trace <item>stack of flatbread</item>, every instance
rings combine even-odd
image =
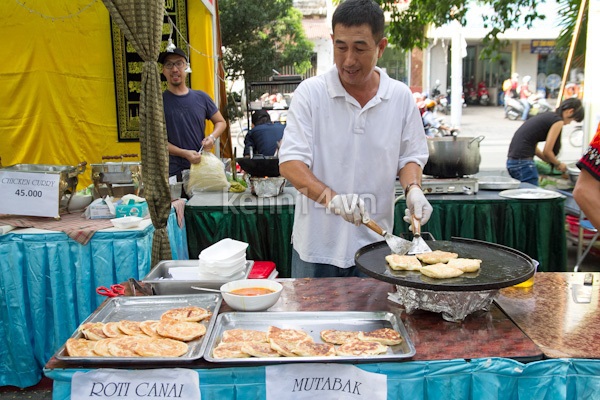
[[[383,328],[369,332],[355,331],[327,330],[319,332],[323,343],[315,342],[305,331],[298,329],[283,329],[270,325],[267,332],[244,329],[233,329],[224,331],[220,342],[213,350],[213,358],[218,359],[256,357],[315,357],[344,356],[368,356],[386,353],[389,345],[396,345],[402,343],[402,336],[396,331],[389,328]]]
[[[66,350],[70,357],[179,357],[187,353],[189,348],[187,342],[197,339],[205,335],[207,329],[201,322],[211,317],[212,313],[206,309],[194,306],[168,310],[162,314],[160,320],[153,320],[137,321],[125,320],[102,323],[104,322],[84,323],[78,329],[85,338],[71,338],[66,341]]]
[[[482,260],[478,259],[463,258],[459,258],[457,253],[435,250],[435,251],[414,255],[404,255],[392,254],[385,257],[388,264],[392,270],[418,271],[429,277],[437,279],[447,279],[457,277],[466,272],[475,272],[479,270]]]

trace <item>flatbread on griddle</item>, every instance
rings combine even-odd
[[[447,265],[453,267],[457,268],[467,273],[471,272],[475,272],[479,270],[482,260],[478,259],[460,258],[455,258],[457,259],[452,259],[448,261]]]
[[[421,263],[417,257],[413,255],[406,255],[392,254],[385,257],[386,261],[392,270],[406,270],[411,271],[418,270],[422,267]]]
[[[156,326],[156,330],[159,335],[169,338],[179,340],[186,342],[196,339],[202,336],[206,333],[206,327],[199,323],[174,320],[170,320],[161,320]]]
[[[402,343],[402,338],[400,334],[396,331],[392,329],[388,328],[383,328],[368,332],[359,332],[358,339],[365,341],[372,341],[380,343],[384,345],[396,345]]]
[[[187,353],[188,349],[188,345],[181,341],[165,338],[149,338],[151,339],[143,340],[134,347],[134,351],[142,357],[179,357]]]
[[[457,253],[449,252],[438,250],[433,251],[415,255],[419,260],[427,264],[447,263],[451,259],[459,257]]]
[[[243,329],[237,329],[224,330],[222,337],[222,342],[228,343],[231,342],[268,342],[267,335],[265,332],[255,330]]]
[[[320,332],[320,336],[323,341],[334,344],[343,344],[351,340],[357,339],[359,331],[346,331],[331,329],[333,330],[324,330]]]
[[[249,354],[242,351],[241,348],[244,342],[231,342],[227,343],[221,342],[213,349],[213,357],[216,359],[241,358],[247,358],[251,356]]]
[[[428,265],[422,268],[421,271],[422,274],[435,279],[448,279],[460,276],[465,272],[457,268],[448,265],[443,263],[438,263],[436,264]]]
[[[387,352],[388,347],[377,342],[371,341],[363,341],[358,339],[346,343],[338,347],[336,350],[337,355],[342,356],[365,356],[381,354]]]

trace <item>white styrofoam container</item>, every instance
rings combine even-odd
[[[201,261],[209,263],[222,262],[231,262],[240,258],[241,256],[245,256],[245,253],[248,246],[248,243],[226,238],[206,248],[200,253],[199,258]]]

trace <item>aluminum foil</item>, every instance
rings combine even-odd
[[[403,306],[408,314],[410,314],[417,310],[424,310],[439,313],[441,313],[444,320],[452,322],[460,322],[467,316],[472,313],[481,310],[488,311],[492,302],[496,297],[498,293],[498,289],[483,291],[437,291],[414,288],[396,285],[396,293],[389,293],[388,299]]]
[[[253,194],[259,197],[273,197],[277,196],[282,193],[286,182],[286,179],[282,177],[274,177],[256,178],[252,177],[254,178],[250,178],[250,186]]]

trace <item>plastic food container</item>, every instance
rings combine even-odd
[[[111,222],[115,228],[124,229],[129,229],[137,227],[143,219],[144,218],[132,216],[128,216],[126,217],[125,217],[110,219]]]
[[[240,259],[242,256],[245,257],[245,253],[248,246],[248,243],[226,238],[208,247],[201,252],[199,256],[200,261],[212,264],[219,262],[220,264],[233,262]]]

